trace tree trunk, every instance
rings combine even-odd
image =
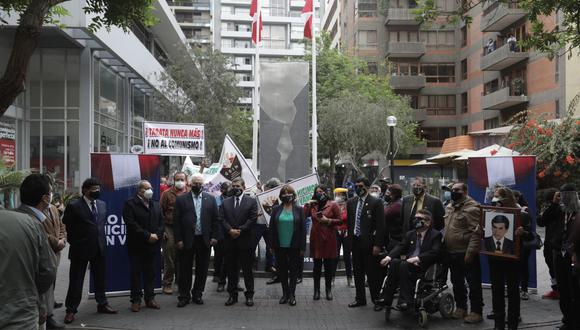
[[[12,51],[3,76],[0,79],[0,117],[4,115],[8,108],[25,89],[25,82],[28,65],[31,58],[38,44],[39,38],[44,20],[52,6],[62,1],[46,1],[37,0],[30,3],[28,7],[21,16],[20,21],[15,33]]]
[[[333,190],[333,192],[336,187],[336,156],[334,153],[330,152],[329,154],[330,166],[329,172],[330,178],[330,183]]]

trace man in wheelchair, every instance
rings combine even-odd
[[[399,285],[400,291],[397,309],[401,311],[407,310],[412,306],[416,280],[421,276],[429,269],[429,267],[438,261],[442,243],[442,234],[438,231],[432,228],[432,213],[425,209],[416,212],[414,220],[414,229],[406,233],[403,241],[393,248],[389,254],[380,261],[381,266],[385,267],[389,265],[385,287],[383,289],[382,304],[389,310],[392,305],[394,292]]]

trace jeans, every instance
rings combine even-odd
[[[471,312],[476,313],[481,315],[483,306],[481,275],[481,269],[479,256],[475,256],[470,264],[465,264],[464,259],[465,253],[448,253],[446,257],[446,262],[449,266],[451,275],[451,280],[453,287],[453,293],[457,308],[467,310],[467,290],[465,283],[466,279],[469,287],[469,297],[471,308]]]
[[[340,257],[340,250],[342,245],[343,251],[343,260],[344,260],[346,276],[348,277],[352,277],[352,261],[351,257],[352,249],[352,242],[350,236],[344,237],[340,237],[342,236],[337,232],[337,257],[334,269],[336,273]]]

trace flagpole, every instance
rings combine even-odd
[[[255,53],[254,70],[254,81],[255,87],[254,91],[253,108],[253,127],[252,150],[252,168],[257,175],[258,173],[258,140],[259,136],[258,132],[259,128],[260,104],[260,75],[259,54],[261,35],[261,11],[260,4],[259,0],[257,0],[257,19],[255,23],[256,33]]]
[[[317,99],[316,95],[317,91],[316,87],[317,83],[316,76],[316,40],[315,15],[315,6],[316,0],[313,0],[312,7],[312,127],[311,131],[312,137],[312,171],[314,174],[317,170],[317,139],[318,135],[317,130]]]

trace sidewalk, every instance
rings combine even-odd
[[[84,294],[75,322],[66,328],[71,329],[308,329],[353,329],[418,328],[416,318],[393,311],[391,315],[391,323],[384,323],[384,312],[374,312],[371,305],[352,309],[346,306],[354,299],[354,288],[347,288],[345,277],[337,277],[335,286],[333,301],[326,301],[323,296],[319,301],[312,301],[313,284],[311,278],[305,278],[303,283],[297,286],[297,306],[279,305],[278,301],[281,294],[280,284],[266,285],[266,279],[262,278],[256,279],[255,307],[246,307],[241,293],[239,303],[231,307],[224,306],[228,293],[216,293],[216,285],[209,276],[204,297],[205,304],[200,306],[190,304],[183,308],[177,308],[177,293],[171,296],[160,294],[155,297],[161,306],[161,310],[151,310],[143,307],[140,313],[133,313],[129,310],[130,304],[128,297],[119,297],[109,298],[110,305],[119,311],[119,315],[109,315],[97,314],[95,300],[88,300]],[[549,276],[540,251],[538,251],[538,269],[539,295],[531,294],[530,301],[521,301],[522,329],[552,329],[558,324],[561,317],[557,301],[543,300],[539,296],[549,288]],[[449,329],[453,328],[474,329],[493,329],[493,321],[489,320],[475,326],[463,324],[461,320],[443,320],[439,314],[433,314],[428,325],[428,329]],[[65,256],[61,259],[55,295],[58,302],[64,302],[68,283],[69,260]],[[484,315],[491,311],[491,290],[484,288]],[[56,319],[62,321],[65,312],[63,308],[54,311]],[[84,289],[88,291],[88,274]],[[65,250],[63,256],[68,255]]]

